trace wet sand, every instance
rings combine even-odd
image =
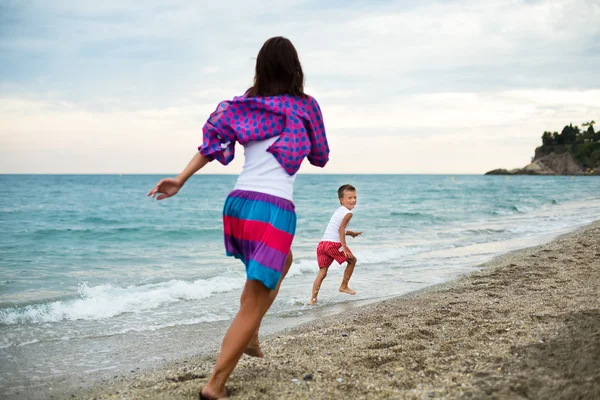
[[[433,398],[502,399],[600,399],[600,222],[544,245],[509,254],[484,265],[481,270],[451,282],[408,295],[365,306],[263,338],[264,360],[243,356],[227,386],[233,399],[425,399]],[[194,399],[210,374],[215,358],[216,354],[170,363],[159,369],[116,379],[82,393],[54,393],[54,398],[127,399]]]

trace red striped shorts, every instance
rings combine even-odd
[[[330,266],[334,260],[341,264],[348,260],[345,254],[341,250],[342,245],[340,242],[320,241],[317,247],[317,259],[319,268],[325,268]]]

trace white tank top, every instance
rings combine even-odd
[[[333,214],[328,224],[323,237],[321,241],[337,242],[341,242],[339,232],[339,228],[341,224],[343,219],[347,214],[352,213],[352,211],[341,205]]]
[[[248,143],[244,146],[245,162],[234,189],[252,191],[264,193],[293,201],[293,188],[296,175],[290,176],[271,153],[266,151],[278,138],[278,136],[261,141]]]

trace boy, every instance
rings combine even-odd
[[[317,298],[320,287],[327,274],[328,269],[334,260],[340,264],[347,262],[342,282],[339,291],[353,295],[357,293],[348,287],[348,283],[355,267],[357,260],[347,246],[345,236],[348,235],[354,238],[362,233],[346,230],[349,222],[353,215],[352,211],[356,205],[357,199],[357,194],[356,189],[351,185],[347,184],[341,186],[338,190],[338,197],[341,205],[333,214],[325,231],[325,233],[317,248],[317,256],[319,272],[313,284],[312,295],[308,304],[312,305],[317,303]]]

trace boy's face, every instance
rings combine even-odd
[[[342,198],[340,198],[340,203],[345,207],[350,210],[352,210],[355,206],[357,202],[357,192],[355,191],[345,190]]]

